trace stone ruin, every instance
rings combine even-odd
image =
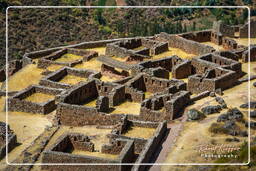
[[[77,84],[79,84],[79,82],[74,84],[64,83],[66,82],[59,82],[67,76],[70,75],[81,78],[84,82],[85,81],[95,78],[100,78],[102,73],[91,70],[81,70],[68,67],[63,67],[65,68],[61,68],[61,69],[49,74],[41,80],[39,84],[43,86],[50,87],[54,88],[67,89],[71,88]]]
[[[132,165],[150,162],[151,158],[163,139],[167,130],[167,123],[180,117],[187,105],[199,99],[209,96],[210,92],[227,89],[237,85],[243,74],[241,62],[255,61],[256,57],[255,44],[248,48],[237,44],[234,34],[240,30],[240,37],[244,37],[243,29],[247,26],[228,26],[220,22],[216,22],[211,30],[183,33],[177,35],[162,33],[149,37],[126,38],[86,42],[74,45],[49,49],[25,54],[22,60],[14,65],[13,74],[23,66],[30,65],[36,61],[37,67],[43,69],[44,77],[40,80],[39,85],[33,85],[18,92],[7,92],[11,95],[8,100],[9,111],[48,114],[56,109],[56,125],[61,125],[80,127],[88,125],[96,125],[100,127],[113,127],[112,133],[108,135],[109,143],[102,146],[101,153],[108,154],[114,154],[118,158],[112,159],[83,155],[72,154],[72,150],[77,150],[89,152],[95,152],[94,145],[90,137],[83,134],[69,133],[62,135],[50,149],[43,152],[43,163],[50,163],[131,163],[131,165],[117,166],[119,165],[104,166],[82,165],[78,166],[44,165],[42,169],[55,170],[65,169],[92,170],[146,170],[146,165]],[[157,58],[153,56],[170,51],[169,48],[177,48],[187,53],[195,55],[195,57],[188,59],[176,55]],[[119,107],[126,102],[139,104],[139,110],[136,115],[133,110],[113,114],[112,111]],[[153,133],[149,138],[132,137],[128,134],[134,127],[138,129],[154,129]],[[94,59],[101,63],[100,70],[82,69],[73,68],[78,64],[89,63]],[[30,98],[37,93],[47,94],[52,97],[43,102],[37,102]],[[111,74],[120,79],[114,81],[101,81],[103,74]],[[63,81],[67,76],[78,77],[80,81],[71,84]],[[92,48],[106,47],[105,55],[101,55]],[[224,50],[219,51],[203,42],[210,42],[223,48]],[[58,65],[62,67],[53,72],[47,68],[52,65]],[[4,82],[6,73],[3,68],[0,72],[0,80]],[[74,60],[64,60],[67,54],[76,55]],[[248,55],[250,51],[251,57],[249,61]],[[197,95],[191,98],[192,93]]]
[[[56,109],[57,105],[56,101],[55,96],[61,93],[62,91],[62,89],[57,89],[44,87],[40,86],[33,85],[17,93],[13,96],[9,98],[8,99],[8,110],[11,111],[15,111],[32,113],[41,114],[46,114],[51,112]],[[52,95],[52,98],[46,99],[45,101],[39,102],[37,102],[28,100],[26,99],[36,93],[40,93],[45,94]]]
[[[6,123],[2,122],[0,122],[0,160],[4,158],[7,154],[7,153],[14,149],[16,147],[17,143],[17,138],[15,134]],[[6,146],[8,146],[8,152],[6,151]],[[5,143],[7,142],[8,144]],[[7,135],[6,133],[7,131]],[[6,140],[7,139],[9,140]]]
[[[90,142],[90,138],[84,135],[78,134],[68,134],[62,135],[52,147],[50,147],[50,150],[43,152],[43,160],[42,158],[43,163],[60,163],[60,165],[43,165],[41,169],[50,170],[62,170],[67,168],[71,169],[80,170],[85,168],[89,170],[129,170],[132,166],[122,165],[109,165],[111,166],[105,165],[78,165],[74,166],[70,165],[69,166],[61,165],[63,163],[74,163],[78,164],[95,163],[114,163],[118,164],[123,163],[132,163],[135,157],[134,150],[134,141],[130,140],[120,139],[115,139],[111,144],[107,144],[103,146],[101,152],[105,154],[113,154],[118,156],[114,159],[109,159],[101,157],[93,157],[86,155],[80,155],[72,154],[73,149],[74,150],[86,151],[93,152],[94,150],[94,143]]]

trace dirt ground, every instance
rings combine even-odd
[[[9,77],[8,84],[8,91],[19,91],[23,89],[28,87],[30,85],[34,84],[38,84],[40,80],[40,79],[44,76],[40,74],[45,70],[37,68],[37,65],[35,64],[29,64],[13,75],[14,76]]]
[[[42,133],[47,126],[51,126],[52,125],[50,119],[49,121],[49,116],[38,114],[33,114],[22,112],[8,112],[8,122],[10,126],[10,128],[14,131],[17,136],[17,140],[19,144],[18,146],[13,149],[9,154],[8,152],[8,161],[11,162],[25,149]],[[5,98],[1,97],[0,100],[0,108],[1,106],[0,113],[0,121],[6,122],[6,114],[4,110],[4,106]],[[4,159],[0,161],[0,171],[2,166],[3,167],[5,163],[5,159]]]

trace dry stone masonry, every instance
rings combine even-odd
[[[239,32],[241,38],[248,38],[248,23],[242,26],[229,26],[219,21],[214,23],[212,29],[194,32],[189,32],[176,35],[163,33],[148,37],[125,38],[87,42],[63,47],[58,47],[34,52],[26,53],[21,61],[14,61],[9,63],[9,72],[6,72],[5,68],[0,70],[0,83],[5,81],[6,75],[10,76],[26,65],[34,65],[43,70],[43,76],[38,85],[32,85],[18,92],[9,92],[8,105],[9,111],[14,111],[41,114],[48,114],[56,110],[56,125],[61,126],[81,127],[91,125],[99,127],[109,127],[113,129],[107,136],[109,143],[101,145],[101,150],[96,149],[93,137],[75,132],[69,132],[61,135],[49,149],[42,152],[42,163],[49,163],[130,163],[130,165],[79,165],[75,166],[51,165],[43,165],[41,169],[50,170],[107,170],[116,171],[125,170],[142,171],[146,170],[147,166],[139,164],[151,162],[153,154],[157,151],[167,133],[167,122],[174,120],[182,116],[184,109],[190,104],[209,95],[215,96],[215,92],[219,93],[238,84],[243,76],[242,63],[256,60],[256,46],[252,45],[249,49],[237,43],[235,33]],[[170,48],[175,48],[196,56],[192,58],[185,58],[177,55],[156,57],[169,51]],[[134,129],[148,129],[153,130],[152,134],[146,138],[132,136],[127,134]],[[5,157],[5,123],[0,123],[1,132],[0,141],[0,158]],[[37,93],[49,94],[53,97],[41,103],[25,100]],[[74,67],[79,64],[89,64],[93,61],[100,65],[97,71],[92,69],[78,69]],[[16,142],[16,135],[8,127],[9,137],[8,136],[9,150],[14,149]],[[82,80],[72,84],[62,82],[62,80],[68,77],[77,77]],[[92,153],[100,153],[106,155],[115,155],[117,158],[97,157],[90,155]],[[221,51],[205,44],[205,41],[223,47]],[[103,81],[103,76],[114,76],[121,79],[115,80]],[[112,113],[115,109],[127,104],[131,104],[125,110]],[[53,71],[47,70],[50,65],[61,65],[60,69]],[[71,54],[77,57],[73,60],[60,60]],[[105,55],[100,55],[96,48],[105,47]],[[255,37],[255,29],[251,30],[251,36]],[[74,153],[79,150],[85,153],[81,155]],[[251,21],[251,26],[255,26],[255,21]],[[137,114],[133,110],[137,104]],[[0,92],[1,96],[5,96],[5,92]],[[249,51],[251,55],[249,60]]]

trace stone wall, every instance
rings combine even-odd
[[[203,31],[199,31],[191,32],[183,33],[178,36],[180,36],[186,39],[198,42],[206,42],[211,41],[211,32],[213,31],[209,30],[205,30]]]
[[[218,55],[214,53],[212,54],[210,54],[204,55],[196,59],[193,59],[193,64],[196,65],[195,63],[197,62],[200,63],[204,63],[207,67],[206,61],[211,63],[216,64],[221,67],[231,70],[235,71],[236,72],[238,77],[241,75],[242,71],[242,66],[240,62]],[[212,66],[209,68],[213,68],[216,66]]]
[[[239,54],[238,56],[235,52],[231,51],[216,51],[218,52],[214,52],[214,54],[225,57],[226,58],[231,59],[237,61],[239,60]]]
[[[100,78],[101,76],[100,72],[96,72],[92,70],[88,70],[82,69],[84,70],[78,69],[76,69],[68,67],[64,67],[62,68],[49,74],[40,80],[39,84],[45,86],[49,87],[56,88],[68,89],[73,87],[76,85],[72,85],[64,83],[59,82],[59,80],[60,80],[67,75],[73,75],[84,78],[88,80],[95,78]]]
[[[199,55],[212,52],[216,50],[215,49],[207,45],[201,44],[198,42],[197,42],[190,40],[184,38],[176,35],[172,35],[165,33],[159,33],[161,34],[157,35],[156,39],[160,41],[164,41],[169,43],[169,47],[178,48],[186,52],[187,53],[192,54]]]
[[[150,163],[152,159],[152,155],[153,157],[154,155],[159,147],[159,146],[164,138],[166,134],[165,134],[167,130],[167,123],[165,122],[161,122],[163,123],[160,123],[155,133],[153,138],[149,139],[145,145],[144,149],[143,150],[140,154],[135,163],[136,165],[133,166],[132,170],[135,171],[143,171],[148,169],[148,167],[147,165],[143,165],[143,163]]]
[[[116,106],[120,104],[126,100],[126,90],[124,85],[119,85],[115,87],[114,87],[108,95],[108,96],[110,100],[110,106]]]
[[[105,54],[111,56],[125,57],[131,55],[129,54],[139,53],[137,54],[148,55],[149,57],[149,53],[150,53],[148,48],[142,48],[144,49],[137,51],[133,50],[131,50],[141,46],[142,46],[141,38],[133,38],[133,39],[118,41],[119,42],[110,43],[106,45],[106,50]]]
[[[222,42],[222,46],[226,49],[237,49],[238,47],[238,45],[236,41],[230,38],[224,37]]]
[[[249,50],[247,50],[242,53],[242,61],[245,62],[256,61],[256,45],[251,45]],[[249,57],[249,52],[250,50],[250,60]]]
[[[33,94],[34,93],[39,92],[48,94],[53,95],[57,95],[59,94],[64,90],[60,89],[56,89],[39,86],[31,86],[17,93],[13,96],[9,98],[8,99],[8,110],[11,111],[16,111],[40,114],[46,114],[51,112],[56,109],[56,104],[55,99],[51,99],[46,102],[42,103],[37,103],[24,100],[27,97]]]
[[[66,135],[65,135],[61,137],[60,137],[55,144],[51,147],[50,146],[50,150],[46,151],[43,152],[42,162],[45,163],[60,163],[60,165],[43,165],[40,167],[44,170],[48,170],[52,171],[59,170],[88,170],[103,171],[107,170],[120,171],[126,171],[130,170],[130,166],[122,166],[117,164],[124,163],[129,163],[133,162],[134,156],[134,145],[133,141],[126,140],[115,140],[122,142],[117,144],[124,144],[124,141],[126,142],[116,159],[109,159],[100,157],[96,157],[87,155],[76,155],[65,152],[54,151],[54,148],[56,148],[56,146],[66,146],[67,144],[65,141]],[[86,163],[106,163],[106,165],[86,165]],[[63,163],[75,163],[78,165],[63,165]],[[108,163],[116,163],[116,165],[108,165]],[[105,152],[109,152],[106,149]]]
[[[187,60],[183,62],[174,66],[172,70],[172,78],[181,79],[186,78],[192,74],[192,68],[191,61],[189,60]]]
[[[101,72],[104,72],[102,73],[107,72],[121,77],[125,77],[129,76],[129,72],[124,70],[121,71],[121,72],[117,70],[113,67],[103,64],[101,66]]]
[[[141,39],[142,43],[142,46],[144,46],[150,49],[150,55],[157,55],[164,52],[168,51],[168,43],[164,42],[160,42],[155,40],[147,39]]]
[[[189,92],[197,94],[206,91],[215,91],[215,90],[220,88],[220,89],[224,90],[231,87],[235,85],[237,81],[237,74],[233,71],[220,68],[214,68],[216,69],[211,69],[206,72],[203,74],[196,74],[189,77],[188,82],[188,90]]]
[[[222,34],[224,36],[230,37],[234,37],[235,32],[235,28],[225,24],[221,21],[217,21],[216,23],[216,20],[213,24],[213,28],[214,32],[219,33],[217,34]]]
[[[163,122],[159,123],[159,122],[138,121],[133,120],[129,120],[125,119],[126,120],[122,123],[123,124],[118,126],[123,128],[120,130],[115,129],[111,131],[113,132],[107,136],[112,139],[120,138],[118,139],[123,139],[134,140],[135,145],[135,149],[134,149],[137,154],[141,153],[144,148],[147,141],[155,136],[159,136],[159,131],[157,130],[165,129],[165,131],[160,131],[163,133],[165,132],[167,128],[165,127],[166,125],[160,123],[165,123]],[[134,126],[138,127],[151,128],[156,128],[156,132],[150,137],[148,139],[135,137],[128,137],[122,134],[130,130],[128,129]]]
[[[157,95],[149,99],[147,99],[142,102],[140,114],[140,118],[141,120],[152,121],[157,122],[165,120],[172,120],[177,117],[181,114],[179,112],[183,110],[185,106],[189,103],[190,99],[190,93],[187,91],[179,91],[178,93],[172,94]]]
[[[222,34],[216,32],[212,32],[211,35],[211,42],[212,42],[217,45],[222,45],[223,38]]]
[[[1,82],[5,81],[6,77],[6,73],[4,69],[0,69],[0,82]]]
[[[240,26],[239,33],[239,37],[242,38],[247,38],[249,37],[248,32],[249,34],[249,28],[248,30],[249,24],[247,23],[245,24],[241,27]],[[255,31],[256,25],[256,20],[251,20],[250,23],[250,28],[251,26],[250,30],[250,34],[251,38],[256,38],[256,29]]]
[[[58,119],[60,124],[65,125],[72,126],[76,126],[95,125],[114,125],[118,123],[118,121],[125,115],[117,114],[113,115],[113,114],[102,113],[97,111],[97,108],[78,105],[74,105],[63,103],[59,103],[56,111]]]
[[[88,61],[98,56],[98,53],[94,51],[90,51],[78,49],[72,48],[63,48],[48,55],[39,59],[37,64],[38,68],[42,68],[46,69],[49,66],[54,64],[56,65],[60,65],[72,67],[76,65],[77,64],[82,63],[82,61]],[[76,55],[81,56],[81,59],[75,60],[76,61],[66,62],[60,62],[55,60],[57,59],[68,53],[70,53]]]
[[[172,71],[172,69],[174,66],[179,64],[187,60],[184,60],[175,55],[174,56],[158,59],[155,60],[145,61],[138,64],[139,66],[137,67],[142,67],[142,69],[147,68],[153,68],[160,67],[165,69],[170,72]]]
[[[6,139],[8,134],[8,138],[7,143],[8,141],[8,152],[9,152],[14,149],[17,145],[17,138],[15,133],[10,129],[9,125],[7,125],[7,131],[8,133],[6,136],[6,123],[2,122],[0,122],[0,160],[4,158],[6,155]]]
[[[141,73],[143,74],[136,75],[133,79],[130,80],[126,83],[124,84],[128,87],[132,87],[130,88],[136,89],[143,92],[148,92],[155,93],[165,91],[168,89],[169,90],[173,93],[177,92],[177,91],[186,89],[186,86],[184,82],[180,80],[176,79],[168,80],[150,76],[150,75]]]

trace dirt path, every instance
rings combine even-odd
[[[175,145],[176,142],[178,137],[179,137],[180,133],[183,129],[183,124],[187,119],[186,115],[183,115],[183,116],[179,122],[175,123],[169,123],[167,126],[168,129],[170,129],[170,131],[167,136],[167,137],[164,142],[163,142],[161,151],[160,152],[155,161],[155,163],[164,163],[165,160],[168,154]],[[149,170],[152,171],[159,171],[161,170],[161,166],[157,165],[152,165]]]

